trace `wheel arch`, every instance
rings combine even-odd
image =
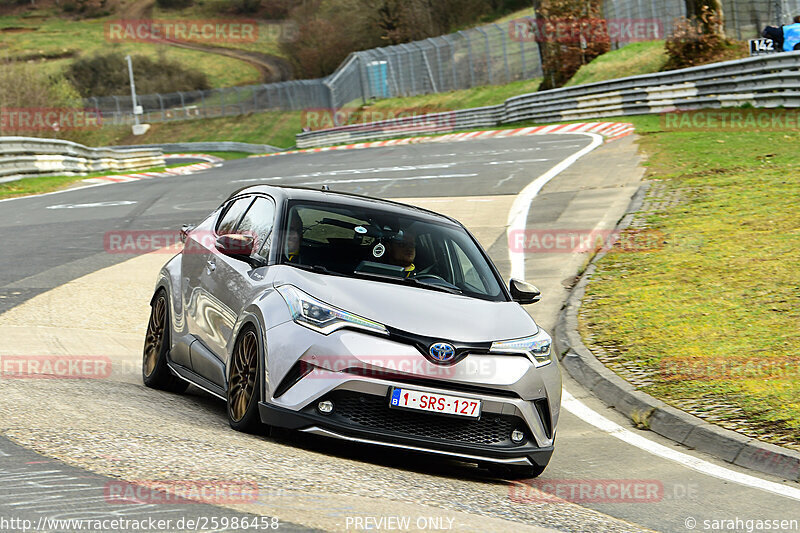
[[[259,359],[261,376],[262,378],[259,393],[259,401],[263,401],[267,397],[266,392],[268,377],[267,360],[266,355],[267,351],[264,316],[259,306],[255,304],[251,304],[242,313],[235,324],[227,350],[225,365],[225,389],[228,390],[228,379],[233,351],[240,336],[245,329],[252,328],[255,332],[259,348]]]

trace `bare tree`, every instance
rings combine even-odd
[[[716,35],[722,39],[725,39],[724,26],[724,14],[722,0],[684,0],[687,14],[687,18],[696,21],[699,25],[703,33],[711,35]]]
[[[579,70],[581,66],[610,50],[610,42],[602,8],[603,0],[534,0],[536,19],[531,30],[538,40],[544,79],[539,90],[544,90],[561,87]]]

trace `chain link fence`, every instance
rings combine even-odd
[[[491,24],[447,35],[409,43],[356,52],[350,55],[334,73],[325,78],[177,93],[140,95],[136,98],[143,109],[142,121],[150,123],[201,118],[216,118],[272,110],[334,109],[360,105],[374,99],[430,94],[536,78],[542,75],[537,39],[520,34],[534,19],[529,17],[502,24]],[[800,10],[800,0],[723,0],[726,30],[730,37],[745,39],[756,37],[763,26],[788,23]],[[657,21],[663,37],[670,34],[676,19],[686,15],[684,0],[604,0],[604,17],[610,21]],[[131,96],[85,98],[84,105],[102,112],[104,124],[133,124]],[[625,42],[614,42],[616,48]]]

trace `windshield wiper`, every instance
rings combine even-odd
[[[361,277],[399,284],[408,285],[453,294],[464,294],[460,289],[430,284],[419,281],[413,278],[404,278],[385,275],[367,272],[360,272],[356,271],[354,274]]]

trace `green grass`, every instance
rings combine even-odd
[[[668,58],[664,45],[664,40],[632,43],[617,50],[613,50],[597,58],[580,69],[565,86],[571,86],[584,84],[661,71],[666,63]]]
[[[216,46],[251,51],[283,57],[285,57],[279,46],[279,38],[282,34],[280,24],[273,22],[257,21],[258,31],[255,39],[241,42],[223,42],[225,41],[207,43]],[[230,19],[234,21],[242,19],[249,21],[253,19],[245,14],[239,17],[229,15],[225,16],[220,14],[218,6],[214,6],[215,2],[207,2],[202,4],[194,3],[185,9],[162,9],[155,3],[152,18],[158,20],[215,20]],[[289,36],[284,29],[284,37]]]
[[[252,66],[240,60],[220,55],[150,43],[113,43],[106,40],[105,23],[119,19],[115,16],[85,20],[69,20],[51,16],[42,19],[16,16],[0,17],[0,29],[7,27],[29,28],[34,31],[2,33],[2,54],[10,57],[25,56],[32,54],[47,54],[72,53],[76,55],[91,55],[97,52],[118,51],[127,54],[138,54],[154,57],[163,54],[191,68],[197,69],[207,74],[211,87],[224,87],[259,82],[259,72]],[[40,61],[40,66],[48,73],[54,74],[62,71],[73,61],[74,57]]]
[[[233,141],[258,144],[267,144],[281,148],[294,146],[296,133],[301,132],[301,111],[292,112],[265,112],[239,116],[210,119],[201,119],[152,124],[148,132],[141,136],[133,136],[129,127],[110,127],[92,131],[91,145],[124,145],[179,142],[224,141]]]
[[[271,145],[280,148],[288,148],[295,145],[295,135],[302,130],[302,112],[295,111],[287,112],[274,111],[241,116],[168,122],[151,124],[150,130],[144,136],[133,136],[129,127],[104,127],[100,129],[74,133],[74,141],[94,146],[163,143],[173,142],[232,141]],[[499,86],[488,86],[465,90],[406,98],[380,100],[362,108],[357,108],[356,115],[373,112],[388,116],[393,112],[413,109],[423,113],[499,104],[509,97],[535,91],[540,82],[539,78]]]
[[[648,156],[649,178],[683,199],[680,204],[646,216],[650,230],[664,235],[662,247],[638,253],[611,252],[599,262],[598,269],[588,287],[580,325],[582,333],[629,364],[655,372],[653,385],[642,389],[675,404],[700,399],[708,406],[720,403],[735,407],[723,413],[729,425],[744,416],[748,433],[795,447],[800,446],[800,335],[800,276],[796,266],[800,259],[800,192],[795,179],[800,166],[796,158],[799,131],[663,131],[659,116],[629,118],[641,133],[641,147]],[[779,362],[790,363],[790,370],[769,367]],[[677,374],[664,371],[666,365],[683,370]],[[746,373],[756,367],[762,371]]]
[[[167,168],[175,168],[183,166],[187,166],[192,163],[182,163],[134,171],[108,172],[99,172],[81,176],[50,176],[26,178],[14,181],[0,183],[0,199],[39,194],[65,189],[82,181],[94,177],[149,172],[162,172]]]
[[[434,112],[502,104],[507,98],[537,91],[541,82],[541,78],[534,78],[510,83],[505,85],[490,85],[455,91],[401,98],[393,98],[378,100],[364,107],[365,111],[385,111],[411,109],[428,109]]]

